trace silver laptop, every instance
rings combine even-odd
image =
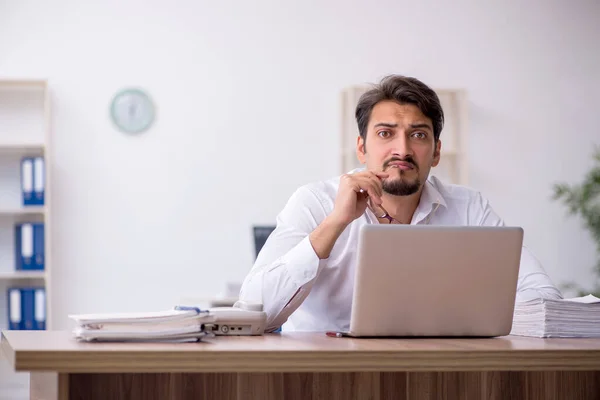
[[[350,326],[347,336],[388,337],[491,337],[508,335],[511,331],[523,238],[523,228],[514,227],[382,225],[372,224],[363,227],[360,236]]]

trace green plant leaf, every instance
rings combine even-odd
[[[561,201],[566,207],[570,215],[577,215],[582,218],[584,227],[588,230],[596,244],[598,253],[600,254],[600,145],[596,145],[594,150],[593,157],[595,164],[584,176],[583,180],[579,184],[571,185],[564,183],[555,183],[553,186],[553,200]],[[598,281],[595,284],[593,292],[597,296],[600,292],[600,257],[593,269]],[[575,289],[582,293],[586,292],[571,284],[569,284],[564,287]]]

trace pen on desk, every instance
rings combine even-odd
[[[329,337],[335,337],[339,338],[343,337],[343,334],[339,332],[333,332],[329,331],[325,334]]]
[[[197,314],[201,314],[206,312],[208,311],[202,310],[198,307],[190,306],[178,306],[180,305],[176,306],[175,305],[174,309],[180,311],[196,311]]]

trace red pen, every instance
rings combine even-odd
[[[329,337],[336,337],[338,338],[343,337],[343,334],[339,332],[327,331],[326,334]]]

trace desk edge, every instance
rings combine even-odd
[[[286,352],[284,356],[279,352],[244,351],[234,352],[227,351],[202,354],[195,353],[167,352],[156,353],[87,351],[83,354],[76,352],[50,352],[22,351],[16,353],[13,364],[18,371],[88,372],[142,372],[146,373],[183,372],[306,372],[415,371],[501,371],[506,370],[537,371],[576,370],[583,371],[600,370],[600,351],[579,350],[563,351],[549,351],[536,354],[529,351],[498,352],[462,351],[435,353],[425,351],[414,351],[401,354],[387,351],[375,351],[350,353],[335,351],[323,351],[315,353],[299,351]]]
[[[1,355],[6,358],[11,366],[11,367],[15,368],[16,366],[16,357],[14,349],[11,347],[9,342],[7,338],[5,337],[4,332],[1,333],[0,342],[0,355]]]

